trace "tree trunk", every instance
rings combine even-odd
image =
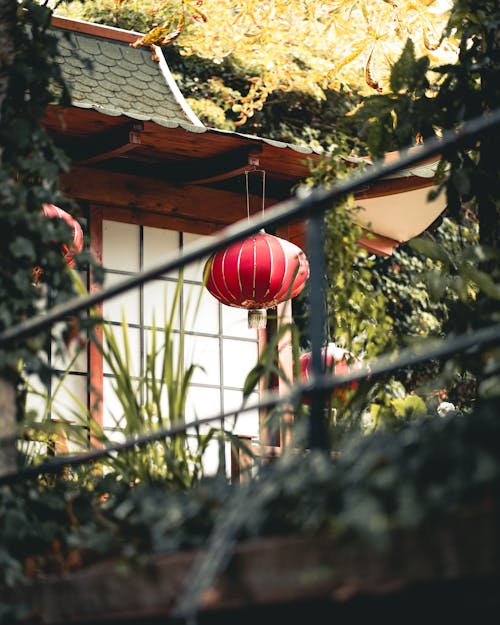
[[[0,125],[2,120],[2,106],[6,96],[9,79],[9,69],[13,62],[15,53],[14,39],[13,34],[15,30],[17,4],[15,0],[0,0]]]
[[[16,421],[16,412],[15,389],[14,384],[0,374],[0,476],[15,470],[16,466],[16,438],[17,434]],[[2,109],[7,93],[9,82],[9,71],[14,61],[15,53],[14,35],[16,27],[16,18],[17,4],[16,0],[0,0],[0,128],[3,122]],[[0,143],[0,169],[2,166],[3,147]]]
[[[16,470],[16,442],[17,436],[15,391],[14,384],[9,380],[0,376],[0,477],[13,472]]]

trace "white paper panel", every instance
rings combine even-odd
[[[124,271],[137,272],[140,266],[139,261],[139,227],[135,225],[118,222],[103,220],[103,253],[102,260],[104,268]]]
[[[226,429],[231,430],[234,434],[254,437],[258,437],[259,431],[259,419],[257,410],[250,410],[232,418],[228,418],[225,425]],[[231,410],[236,410],[242,406],[242,392],[227,390],[224,393],[224,412]],[[250,397],[247,403],[250,405],[256,403],[258,398],[257,393],[253,393]]]
[[[223,381],[224,387],[230,387],[243,388],[246,376],[252,368],[256,365],[258,358],[258,352],[256,343],[231,339],[224,339],[223,344]]]
[[[103,384],[103,428],[110,428],[125,427],[125,422],[123,414],[124,413],[122,405],[115,393],[113,386],[113,381],[105,376]]]
[[[121,326],[111,326],[118,348],[121,362],[126,363],[125,341],[125,337],[128,337],[129,351],[129,365],[128,370],[131,376],[138,376],[140,372],[140,358],[141,354],[140,347],[140,334],[139,329],[135,328],[127,327],[124,334]],[[104,373],[111,373],[112,371],[108,363],[106,358],[104,358],[103,366],[104,370]],[[104,345],[105,353],[107,353],[108,349],[106,340],[104,338]]]
[[[201,282],[203,281],[203,271],[205,263],[208,257],[205,257],[198,261],[187,265],[184,270],[184,280],[191,280]],[[183,247],[189,247],[194,242],[198,241],[209,242],[211,237],[206,235],[199,235],[191,233],[184,233],[183,238]]]
[[[220,390],[217,388],[203,387],[190,387],[189,395],[186,406],[186,420],[191,421],[197,419],[201,419],[219,414],[221,410],[220,401]],[[211,427],[211,423],[201,426],[202,431],[206,431]],[[213,425],[218,426],[220,422],[216,421]]]
[[[220,360],[219,351],[219,339],[199,336],[193,336],[185,335],[185,359],[186,366],[192,364],[197,365],[192,378],[193,383],[217,385],[220,383],[219,364]]]
[[[33,410],[36,414],[37,420],[42,420],[47,404],[47,391],[45,387],[39,379],[38,376],[33,375],[28,378],[29,390],[26,399],[26,410],[29,411]]]
[[[145,401],[147,401],[150,407],[150,416],[147,417],[145,427],[148,431],[153,427],[167,428],[175,424],[179,420],[176,418],[172,421],[169,413],[168,394],[167,385],[163,385],[161,390],[159,412],[155,399],[154,403],[150,393],[148,392],[146,397],[146,389],[145,392]]]
[[[70,421],[86,425],[88,416],[86,407],[87,405],[87,377],[68,374],[62,381],[56,378],[52,379],[52,399],[54,400],[52,412],[53,417]]]
[[[155,359],[155,379],[161,379],[164,359],[168,357],[166,351],[170,348],[165,346],[165,336],[164,332],[156,331],[156,345],[155,349],[157,355]],[[175,333],[171,336],[173,355],[172,354],[174,371],[178,370],[177,369],[179,342],[179,335]],[[145,344],[145,358],[149,357],[153,350],[153,334],[151,330],[146,330],[144,336]]]
[[[86,340],[85,333],[81,333],[81,340],[79,335],[70,341],[68,345],[64,346],[63,332],[66,324],[58,323],[52,327],[52,336],[57,338],[57,344],[54,340],[51,347],[52,367],[61,371],[72,370],[70,371],[87,372],[87,352],[86,345],[80,342]],[[75,361],[71,365],[71,361],[76,357]],[[57,348],[59,343],[59,349]]]
[[[177,254],[179,247],[179,234],[173,231],[157,228],[143,227],[143,268],[149,268],[154,267],[165,261],[172,256]],[[173,276],[177,275],[177,271],[169,274]]]
[[[106,428],[105,432],[108,443],[109,444],[117,443],[118,444],[126,442],[126,437],[121,430],[117,430]],[[106,473],[106,468],[104,472]]]
[[[205,475],[209,476],[217,474],[219,463],[219,444],[217,440],[213,439],[208,443],[207,448],[203,456],[203,467]],[[226,472],[229,476],[230,458],[230,448],[227,444],[225,445],[226,451],[226,465],[228,470]]]
[[[144,322],[146,326],[152,326],[154,320],[157,328],[163,328],[166,322],[170,320],[170,317],[175,300],[175,295],[177,284],[171,281],[154,280],[145,284],[143,293],[144,303]],[[173,321],[173,327],[179,330],[180,324],[179,312],[180,310],[180,296],[176,305],[176,309]]]
[[[222,331],[225,336],[229,336],[253,339],[257,341],[257,330],[248,328],[248,310],[222,305]]]
[[[55,370],[66,371],[85,373],[87,372],[87,346],[85,343],[82,348],[77,340],[73,340],[70,344],[68,349],[63,354],[58,354],[54,347],[52,354],[52,365]],[[73,357],[75,359],[72,363]]]
[[[200,285],[184,285],[184,324],[190,331],[217,335],[219,332],[219,303],[205,288]]]
[[[133,324],[139,324],[140,320],[140,290],[136,288],[121,294],[103,303],[103,315],[107,320],[121,323],[122,319],[122,315],[125,315],[126,323]],[[111,274],[107,273],[105,285],[109,286],[123,281],[127,277],[119,274]]]

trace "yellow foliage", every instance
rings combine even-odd
[[[260,81],[250,83],[248,92],[241,100],[241,123],[254,112],[274,90],[302,90],[318,98],[324,97],[325,90],[345,86],[366,95],[387,91],[391,64],[398,58],[408,37],[414,41],[417,56],[427,54],[432,63],[454,62],[458,48],[453,40],[442,40],[441,36],[447,21],[451,0],[404,0],[392,1],[370,0],[188,0],[173,2],[159,2],[155,0],[142,0],[143,12],[150,11],[160,28],[146,36],[141,43],[155,42],[165,46],[175,40],[183,53],[194,54],[220,62],[229,55]],[[136,0],[120,0],[121,6],[137,4]]]
[[[187,26],[180,45],[186,49],[203,57],[221,59],[231,54],[241,63],[263,79],[264,89],[257,96],[279,89],[304,89],[319,98],[324,89],[338,89],[342,84],[366,94],[387,90],[390,66],[398,57],[408,36],[414,40],[417,55],[432,52],[431,62],[446,62],[454,60],[456,53],[454,42],[441,42],[441,34],[447,21],[448,7],[444,0],[410,0],[395,2],[382,2],[378,0],[310,0],[306,2],[295,0],[244,0],[204,0],[203,4],[207,22],[201,25],[192,22]]]

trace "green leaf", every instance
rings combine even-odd
[[[450,264],[450,259],[446,250],[438,243],[434,242],[427,238],[421,237],[410,240],[409,244],[414,251],[426,257],[435,261],[440,261],[448,265]]]
[[[416,67],[415,51],[415,47],[411,38],[408,38],[402,53],[394,65],[391,72],[390,83],[391,90],[396,93],[407,90],[410,78],[414,72]]]
[[[406,418],[421,417],[427,413],[427,409],[425,403],[422,398],[414,394],[412,394],[402,398],[397,398],[392,400],[392,404],[396,417]]]
[[[461,268],[462,274],[477,285],[484,294],[489,297],[496,300],[500,300],[500,285],[495,282],[490,275],[468,264]]]
[[[468,171],[462,168],[452,170],[452,172],[449,180],[449,184],[454,186],[458,194],[463,197],[463,196],[467,197],[471,191],[471,184],[470,175]]]
[[[10,243],[9,247],[10,251],[15,258],[25,258],[31,261],[35,262],[36,255],[34,246],[31,240],[21,236],[19,236]]]

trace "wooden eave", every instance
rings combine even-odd
[[[317,154],[298,151],[290,148],[273,145],[257,138],[206,128],[184,125],[166,127],[154,122],[135,120],[122,116],[109,116],[90,109],[81,109],[73,107],[50,106],[43,123],[56,142],[66,149],[75,165],[88,158],[88,148],[92,149],[94,158],[101,154],[106,158],[98,159],[106,170],[119,172],[134,169],[143,178],[154,178],[178,184],[195,184],[199,181],[206,185],[218,179],[230,179],[241,173],[241,168],[252,169],[251,157],[258,157],[258,168],[266,171],[268,181],[267,192],[276,200],[289,196],[292,187],[307,176],[309,171],[305,160],[310,157],[318,158]],[[119,160],[112,160],[115,156],[112,152],[117,146],[115,139],[121,133],[123,145],[130,142],[129,133],[136,127],[140,140]],[[241,186],[235,181],[234,188]]]
[[[210,234],[246,216],[245,183],[244,171],[264,170],[266,174],[266,208],[291,196],[295,187],[309,175],[308,161],[321,159],[320,154],[303,152],[251,136],[185,125],[167,127],[151,121],[141,121],[122,116],[112,116],[90,109],[71,107],[50,106],[43,122],[53,139],[67,151],[72,159],[72,168],[62,178],[62,189],[68,196],[80,201],[119,209],[126,220],[137,214],[163,216],[174,227],[202,234]],[[388,195],[432,185],[432,179],[410,176],[387,179],[359,192],[359,199]],[[260,211],[262,204],[262,175],[250,174],[250,212]],[[303,229],[298,223],[292,227],[292,237],[300,244]]]

